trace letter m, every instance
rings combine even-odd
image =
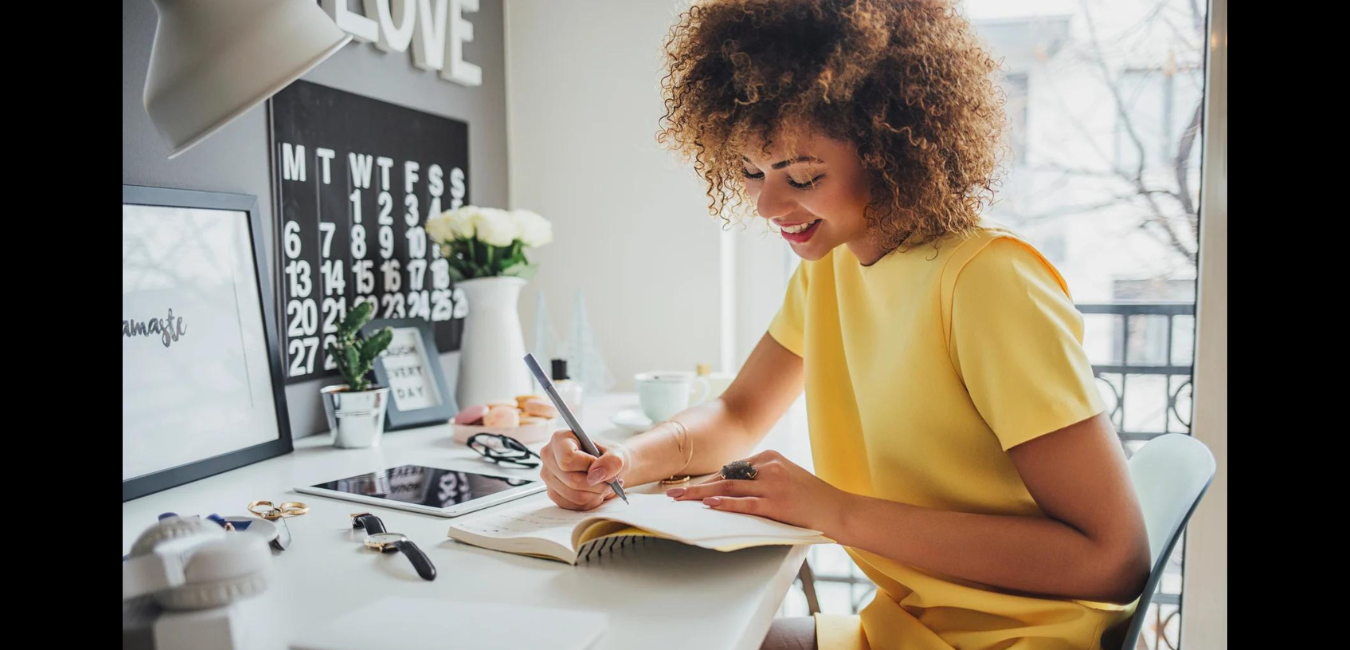
[[[306,168],[305,149],[304,145],[293,145],[289,143],[283,143],[283,180],[306,181]]]

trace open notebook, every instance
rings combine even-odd
[[[713,510],[696,501],[675,501],[663,495],[638,494],[629,492],[630,505],[616,498],[591,511],[581,512],[559,509],[544,495],[534,496],[491,509],[451,525],[448,536],[466,543],[504,552],[550,558],[573,564],[647,538],[663,538],[709,549],[728,551],[757,546],[833,543],[819,532],[748,515]]]

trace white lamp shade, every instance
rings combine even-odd
[[[144,93],[144,106],[154,125],[172,148],[169,158],[176,157],[321,63],[351,39],[313,0],[154,0],[159,15]]]

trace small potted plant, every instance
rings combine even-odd
[[[346,383],[320,389],[332,433],[334,446],[342,448],[364,448],[378,446],[383,432],[390,388],[373,386],[369,378],[376,358],[389,346],[393,335],[391,328],[383,328],[366,337],[361,337],[358,332],[372,319],[374,307],[371,302],[362,302],[353,309],[339,325],[336,340],[328,344],[327,353],[335,362]]]

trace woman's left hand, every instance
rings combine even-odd
[[[754,480],[735,480],[721,479],[698,485],[667,490],[667,495],[679,500],[701,500],[708,507],[719,510],[757,515],[789,524],[820,531],[833,539],[843,519],[848,494],[834,487],[788,460],[776,451],[765,451],[745,459],[758,471]]]

